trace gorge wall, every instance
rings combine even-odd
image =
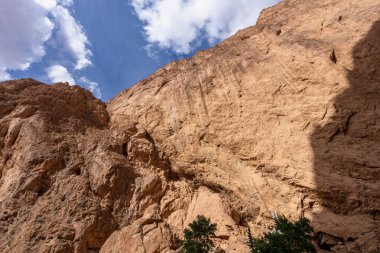
[[[316,242],[320,252],[369,252],[380,248],[380,2],[376,0],[325,0],[319,1],[287,0],[262,12],[256,26],[245,29],[220,44],[189,59],[171,63],[105,104],[81,88],[60,83],[48,86],[30,79],[5,82],[0,85],[0,235],[0,252],[177,252],[183,228],[198,214],[204,214],[219,225],[215,244],[226,252],[249,252],[245,244],[247,226],[257,235],[269,228],[272,212],[282,213],[293,220],[302,214],[310,218],[316,232]]]

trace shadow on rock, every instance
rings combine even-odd
[[[363,39],[359,41],[352,51],[353,57],[353,70],[347,69],[347,76],[350,86],[338,95],[334,102],[334,111],[325,125],[317,127],[311,136],[311,142],[314,154],[314,165],[317,194],[323,207],[323,212],[315,215],[314,219],[315,223],[328,223],[330,219],[336,223],[322,229],[317,234],[319,245],[322,249],[344,252],[369,252],[364,250],[371,250],[379,247],[380,242],[380,20],[373,24],[371,29]],[[339,65],[339,56],[337,60]]]

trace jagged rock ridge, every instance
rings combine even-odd
[[[315,229],[319,251],[346,252],[368,252],[380,247],[380,138],[380,40],[380,3],[375,0],[330,0],[322,1],[288,0],[263,12],[256,26],[245,29],[212,49],[198,53],[195,57],[170,64],[116,97],[106,105],[95,99],[83,89],[62,84],[47,86],[32,80],[11,81],[0,85],[0,166],[1,171],[0,192],[0,247],[2,252],[176,252],[183,227],[201,212],[218,224],[216,244],[227,252],[248,252],[245,243],[245,232],[248,225],[256,235],[269,227],[271,212],[276,211],[294,219],[302,213],[311,218]]]

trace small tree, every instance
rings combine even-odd
[[[210,219],[202,215],[198,215],[196,219],[191,223],[189,225],[190,229],[184,229],[184,237],[185,239],[182,248],[182,252],[187,253],[207,253],[215,246],[210,238],[210,237],[215,236],[215,232],[217,228],[216,224],[210,222]]]
[[[249,229],[248,233],[248,237],[249,241],[248,244],[251,250],[251,253],[317,253],[312,243],[312,234],[314,230],[310,224],[310,220],[305,217],[300,217],[296,222],[292,222],[288,220],[285,216],[279,216],[274,219],[275,223],[275,227],[273,231],[266,232],[262,237],[258,238],[253,238]]]

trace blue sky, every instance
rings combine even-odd
[[[172,61],[193,55],[196,51],[210,47],[233,34],[238,30],[254,24],[261,10],[280,1],[277,0],[110,0],[0,0],[0,33],[4,36],[0,37],[0,81],[25,77],[29,77],[48,83],[63,81],[80,85],[92,91],[94,95],[106,101],[125,89],[148,76],[162,66]]]

